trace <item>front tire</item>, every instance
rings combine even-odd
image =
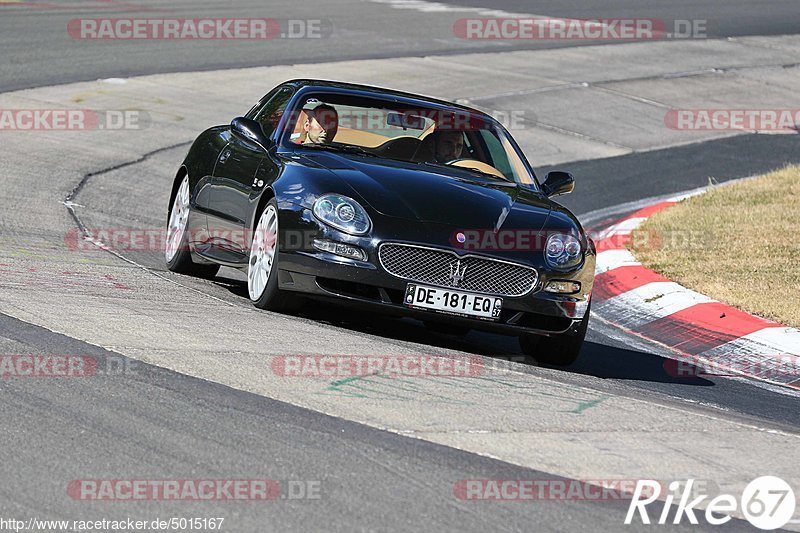
[[[258,219],[251,243],[247,274],[248,284],[248,292],[250,299],[257,308],[272,311],[289,311],[297,309],[301,303],[296,296],[278,288],[279,222],[277,203],[273,197],[267,204]]]
[[[547,337],[535,335],[523,335],[519,337],[520,348],[527,358],[533,359],[537,362],[554,366],[568,366],[574,363],[580,353],[588,328],[590,309],[588,308],[576,334]]]
[[[168,214],[168,221],[165,248],[165,259],[167,268],[172,272],[209,279],[215,277],[220,267],[216,265],[197,264],[193,262],[189,248],[187,230],[191,196],[189,178],[187,174],[183,179],[176,192]]]

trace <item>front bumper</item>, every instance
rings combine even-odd
[[[297,225],[303,228],[306,242],[304,246],[283,246],[278,258],[280,289],[299,292],[311,297],[334,300],[338,302],[395,316],[406,316],[423,320],[463,325],[475,329],[513,335],[532,333],[540,335],[575,335],[587,309],[593,281],[595,258],[593,249],[589,250],[582,266],[573,272],[555,274],[539,268],[539,279],[531,292],[519,297],[503,296],[503,310],[498,321],[492,321],[409,308],[402,301],[408,283],[426,284],[396,277],[385,271],[378,260],[378,247],[383,240],[374,237],[357,237],[348,235],[318,223],[307,210],[293,212],[300,218]],[[354,260],[314,249],[309,243],[316,238],[355,245],[367,252],[367,261]],[[543,286],[552,279],[580,281],[582,290],[573,296],[543,292]],[[417,241],[428,246],[449,248],[446,243],[431,242],[434,231],[426,235],[417,235]],[[292,241],[291,236],[284,236],[284,242]]]

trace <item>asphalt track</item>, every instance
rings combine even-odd
[[[658,18],[666,21],[702,19],[707,21],[708,37],[715,38],[748,35],[775,35],[796,33],[800,23],[800,5],[793,0],[728,1],[706,0],[699,2],[648,0],[589,1],[575,0],[570,2],[510,0],[491,2],[455,0],[439,3],[450,10],[430,9],[429,3],[388,0],[331,0],[316,3],[245,0],[220,6],[218,2],[185,0],[167,3],[150,0],[132,2],[97,0],[68,0],[48,2],[21,0],[0,3],[0,31],[4,45],[0,63],[0,91],[112,77],[123,77],[165,72],[210,70],[256,66],[312,63],[337,60],[422,56],[482,51],[553,48],[593,44],[585,41],[553,41],[519,42],[466,41],[453,36],[452,24],[460,17],[476,16],[476,11],[458,10],[459,6],[477,6],[481,8],[556,17],[585,18]],[[187,17],[270,18],[284,22],[289,19],[321,21],[321,39],[275,39],[268,43],[247,41],[88,41],[72,38],[66,31],[68,21],[79,18],[130,18]]]
[[[800,6],[790,0],[784,0],[765,2],[742,0],[725,1],[703,0],[688,2],[680,0],[598,0],[590,2],[579,0],[496,0],[491,3],[493,8],[507,11],[540,13],[555,17],[594,19],[633,18],[652,18],[666,21],[681,20],[707,20],[707,35],[712,38],[719,38],[750,35],[776,35],[796,33],[800,16]],[[443,0],[444,4],[481,7],[487,5],[479,0]]]
[[[454,481],[467,478],[550,479],[549,469],[534,470],[459,449],[392,433],[288,403],[137,361],[136,372],[84,380],[0,381],[2,421],[0,516],[81,518],[131,515],[149,519],[165,515],[226,516],[232,531],[281,530],[532,530],[562,531],[590,523],[600,530],[618,530],[625,504],[576,502],[505,503],[459,501],[451,496]],[[797,435],[799,398],[740,380],[717,378],[681,380],[665,375],[658,347],[629,340],[609,326],[594,323],[580,360],[568,371],[530,367],[517,369],[530,377],[680,411],[693,420],[706,416]],[[55,14],[12,5],[2,18],[4,43],[11,41],[2,63],[3,90],[78,80],[168,71],[363,57],[364,43],[347,48],[343,41],[334,52],[306,42],[271,52],[269,60],[253,60],[247,47],[203,49],[156,43],[148,50],[118,48],[119,55],[46,41],[46,27],[57,27],[83,10]],[[598,160],[557,164],[587,179],[563,202],[581,215],[621,203],[706,185],[710,176],[723,180],[754,174],[800,158],[797,136],[739,136]],[[133,471],[142,478],[182,478],[261,477],[321,481],[322,500],[275,502],[269,505],[146,503],[89,506],[64,497],[65,482],[72,479],[120,477]],[[143,163],[107,172],[87,162],[94,172],[74,200],[89,207],[78,215],[99,225],[120,215],[143,227],[159,224],[166,199],[157,168],[173,167],[186,147],[156,153]],[[405,349],[429,348],[496,356],[519,354],[512,339],[473,333],[462,339],[429,333],[416,323],[354,314],[345,317],[335,308],[320,306],[287,321],[299,331],[309,324],[335,328],[339,339],[381,339]],[[375,57],[464,51],[462,43],[417,40],[410,51],[399,28],[420,17],[418,12],[356,2],[334,5],[333,1],[320,7],[350,24],[375,22],[361,11],[374,9],[382,30],[359,34]],[[82,353],[121,362],[120,355],[0,314],[0,353]],[[787,33],[783,25],[793,20],[795,4],[772,2],[768,16],[756,3],[713,5],[724,35]],[[25,189],[6,190],[3,233],[31,247],[63,237],[59,230],[27,235],[28,214],[10,202]],[[238,307],[246,305],[242,283],[232,276],[211,283],[180,279],[193,289]],[[594,16],[591,9],[541,3],[497,3],[496,8],[557,16]],[[685,12],[683,6],[654,1],[652,10],[629,11],[620,3],[607,16],[703,17],[703,10]],[[58,195],[39,206],[56,228],[66,222],[62,200],[83,176],[75,175],[71,183],[58,184]],[[132,259],[156,272],[164,270],[158,253],[141,253]],[[307,12],[296,6],[279,13],[308,18]],[[101,254],[115,276],[119,265],[115,258]],[[273,11],[260,15],[242,6],[247,16],[280,16]],[[15,295],[8,292],[8,309],[14,309]],[[147,175],[139,189],[128,184]],[[747,529],[734,520],[731,529]],[[753,26],[740,22],[752,16]],[[119,301],[122,309],[134,303]]]
[[[558,479],[551,475],[421,441],[398,436],[152,366],[137,364],[137,372],[91,379],[77,388],[67,381],[43,389],[38,383],[15,382],[0,388],[2,416],[20,429],[46,428],[49,438],[40,433],[35,441],[5,430],[2,448],[14,451],[15,460],[3,462],[3,516],[71,516],[85,519],[128,516],[145,520],[190,514],[227,517],[227,531],[390,530],[449,530],[456,524],[467,522],[476,530],[511,531],[528,529],[533,519],[530,508],[512,503],[490,506],[441,497],[452,492],[455,479]],[[181,502],[119,504],[112,510],[85,509],[86,504],[55,496],[44,503],[43,493],[65,488],[51,485],[41,478],[42,458],[47,458],[50,479],[85,479],[87,464],[92,464],[92,476],[102,480],[117,475],[120,462],[135,463],[140,473],[151,472],[156,479],[182,479],[189,470],[199,479],[229,478],[309,481],[320,485],[319,499],[236,504],[222,503],[187,506]],[[0,340],[3,350],[18,353],[83,353],[96,358],[100,367],[127,366],[129,359],[0,315],[0,328],[13,334]],[[549,531],[559,531],[559,521],[593,522],[611,530],[627,509],[622,502],[564,502],[549,509]]]

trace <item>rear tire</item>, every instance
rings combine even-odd
[[[587,309],[586,314],[580,325],[577,335],[563,335],[548,337],[536,335],[523,335],[519,337],[520,348],[526,356],[526,362],[534,362],[527,359],[532,359],[536,362],[556,366],[568,366],[574,363],[580,353],[588,328],[590,309]]]
[[[190,206],[190,199],[191,194],[188,174],[183,179],[175,194],[168,213],[167,234],[165,246],[165,259],[167,268],[172,272],[209,279],[215,278],[220,266],[212,264],[196,264],[192,260],[188,242],[187,229]]]
[[[280,290],[278,286],[279,228],[278,224],[279,220],[276,200],[272,198],[267,204],[257,218],[256,228],[253,233],[250,250],[247,275],[248,281],[248,292],[250,299],[257,308],[276,312],[297,310],[302,304],[302,300],[290,292]]]

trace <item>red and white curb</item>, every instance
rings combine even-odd
[[[800,330],[751,315],[675,283],[642,265],[626,248],[632,233],[649,217],[700,191],[658,202],[643,208],[594,233],[597,251],[596,279],[592,296],[592,312],[628,332],[668,347],[675,353],[672,363],[665,363],[665,369],[676,376],[705,375],[727,375],[752,377],[776,384],[800,389]]]

